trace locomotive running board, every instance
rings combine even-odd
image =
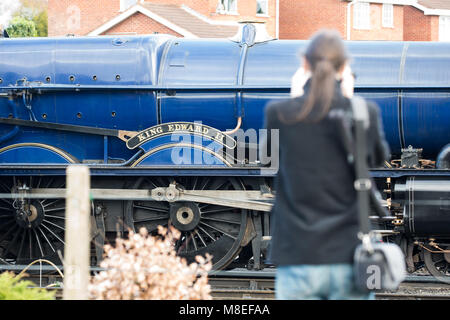
[[[175,122],[165,123],[153,126],[141,131],[133,131],[112,129],[78,125],[54,123],[52,122],[44,122],[12,118],[8,118],[0,117],[0,124],[4,124],[29,127],[72,132],[116,137],[124,141],[129,149],[134,149],[148,141],[160,136],[171,134],[180,134],[184,133],[193,134],[199,134],[219,143],[232,150],[236,147],[236,143],[234,139],[230,137],[227,133],[206,125],[188,122]]]
[[[174,184],[167,187],[160,187],[149,190],[135,189],[90,189],[90,196],[92,200],[115,200],[154,201],[165,201],[169,202],[186,201],[204,203],[250,210],[261,211],[270,211],[272,207],[272,203],[274,199],[274,195],[270,193],[261,193],[261,191],[229,190],[184,190],[176,188]],[[66,197],[66,189],[62,188],[37,188],[21,193],[16,193],[0,194],[0,198],[29,199],[57,199]]]
[[[140,132],[133,131],[110,129],[85,126],[78,125],[64,124],[48,122],[42,122],[12,118],[6,118],[0,117],[0,124],[5,124],[23,126],[36,128],[56,130],[65,131],[88,134],[108,136],[116,137],[126,142],[129,138],[135,136]]]

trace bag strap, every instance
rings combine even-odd
[[[354,183],[354,187],[357,192],[357,197],[360,231],[364,234],[368,234],[370,230],[369,214],[370,208],[370,196],[369,194],[372,188],[372,183],[367,165],[366,131],[369,126],[369,120],[367,106],[366,102],[361,97],[353,97],[351,101],[353,113],[355,136],[355,152],[354,154],[356,179]]]
[[[351,100],[352,114],[343,116],[341,126],[339,126],[343,144],[347,154],[349,164],[354,167],[356,180],[355,185],[357,192],[358,210],[360,226],[360,231],[367,234],[370,230],[369,213],[370,201],[377,214],[381,217],[386,217],[390,215],[388,211],[380,205],[379,199],[379,193],[372,180],[367,165],[366,130],[369,128],[370,122],[368,107],[364,99],[355,95]],[[369,186],[369,190],[357,190]],[[351,132],[354,128],[355,135]]]

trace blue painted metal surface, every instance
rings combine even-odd
[[[290,80],[299,65],[299,55],[306,47],[308,41],[270,41],[247,47],[228,40],[188,40],[159,35],[138,37],[101,37],[22,39],[0,39],[0,117],[17,117],[22,119],[134,131],[139,131],[157,124],[176,121],[198,121],[221,130],[234,128],[238,117],[243,116],[242,129],[258,129],[263,126],[263,110],[268,101],[288,98]],[[450,141],[450,43],[399,42],[347,42],[352,59],[352,67],[357,75],[356,92],[380,105],[386,137],[394,154],[398,155],[403,147],[423,148],[424,157],[435,159],[440,150]],[[61,149],[81,161],[95,161],[106,164],[112,160],[128,161],[138,150],[130,150],[119,138],[97,135],[30,128],[1,124],[0,129],[0,148],[19,143],[39,143]],[[51,156],[35,153],[35,163],[51,163]],[[166,151],[158,154],[158,165],[168,163]],[[30,163],[30,159],[14,159],[15,163]],[[10,94],[15,99],[11,102],[5,97]],[[144,162],[151,164],[150,158]]]
[[[36,159],[45,159],[48,164],[61,164],[74,163],[77,161],[68,156],[56,149],[56,150],[49,149],[39,145],[19,145],[16,147],[11,149],[5,150],[0,150],[0,163],[27,163],[31,164],[36,162]]]
[[[2,88],[27,84],[23,80],[42,86],[60,85],[71,88],[81,85],[87,85],[96,88],[103,85],[103,89],[88,91],[64,91],[34,93],[28,102],[31,107],[31,112],[27,109],[23,99],[19,96],[14,100],[17,116],[22,119],[36,119],[43,122],[53,122],[97,127],[140,131],[157,123],[156,94],[151,91],[122,90],[119,94],[108,86],[114,85],[156,85],[163,47],[167,37],[127,38],[121,45],[117,45],[116,38],[106,37],[105,38],[11,39],[0,44],[0,75]],[[27,128],[23,127],[20,134],[10,138],[2,143],[0,147],[10,144],[25,142],[33,142],[46,144],[62,149],[81,160],[104,160],[104,136],[96,136]],[[107,147],[110,158],[128,160],[135,152],[127,149],[119,139],[110,138]],[[7,117],[11,114],[10,108],[5,108],[7,99],[0,99],[0,116]],[[5,125],[0,125],[0,139],[12,127]],[[47,159],[35,157],[36,162],[48,162]]]
[[[228,167],[226,163],[223,159],[216,156],[212,153],[197,148],[196,145],[183,147],[179,146],[171,146],[157,151],[148,155],[144,155],[145,158],[136,162],[135,167],[156,166],[162,166],[169,165],[195,167],[199,166],[203,167],[208,166]]]

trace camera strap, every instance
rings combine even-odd
[[[359,220],[359,225],[360,231],[364,234],[368,234],[370,230],[369,214],[370,208],[371,201],[376,212],[381,217],[390,215],[380,204],[377,198],[373,182],[371,178],[367,164],[367,130],[370,124],[369,112],[367,104],[363,98],[355,95],[351,100],[351,105],[352,109],[351,116],[344,116],[342,119],[341,132],[342,140],[345,149],[348,155],[348,161],[354,167],[355,173],[355,178],[354,187],[357,192],[357,197]]]

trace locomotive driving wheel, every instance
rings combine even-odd
[[[57,263],[61,263],[58,253],[58,249],[62,253],[64,246],[65,204],[65,199],[54,199],[0,198],[0,256],[2,263],[6,262],[12,264],[27,264],[37,259],[46,259]],[[1,193],[16,193],[26,192],[33,188],[65,188],[65,180],[61,178],[35,177],[11,177],[0,182]]]
[[[428,250],[424,250],[424,259],[425,265],[428,271],[437,279],[442,282],[450,284],[450,246],[445,246],[441,248],[445,250],[441,253],[437,253],[435,249],[433,252]]]
[[[128,201],[126,211],[126,223],[134,232],[145,226],[151,235],[157,234],[157,225],[166,227],[170,224],[181,232],[181,236],[175,245],[175,249],[178,255],[185,258],[189,263],[194,261],[195,256],[207,253],[212,254],[213,269],[218,270],[223,269],[234,260],[242,249],[241,245],[247,226],[247,210],[217,205],[191,202],[135,201]],[[153,177],[142,177],[136,183],[134,189],[151,189],[159,187],[167,187],[171,183],[175,182],[177,186],[189,190],[244,190],[243,184],[237,179],[226,177],[183,177],[179,178]]]

